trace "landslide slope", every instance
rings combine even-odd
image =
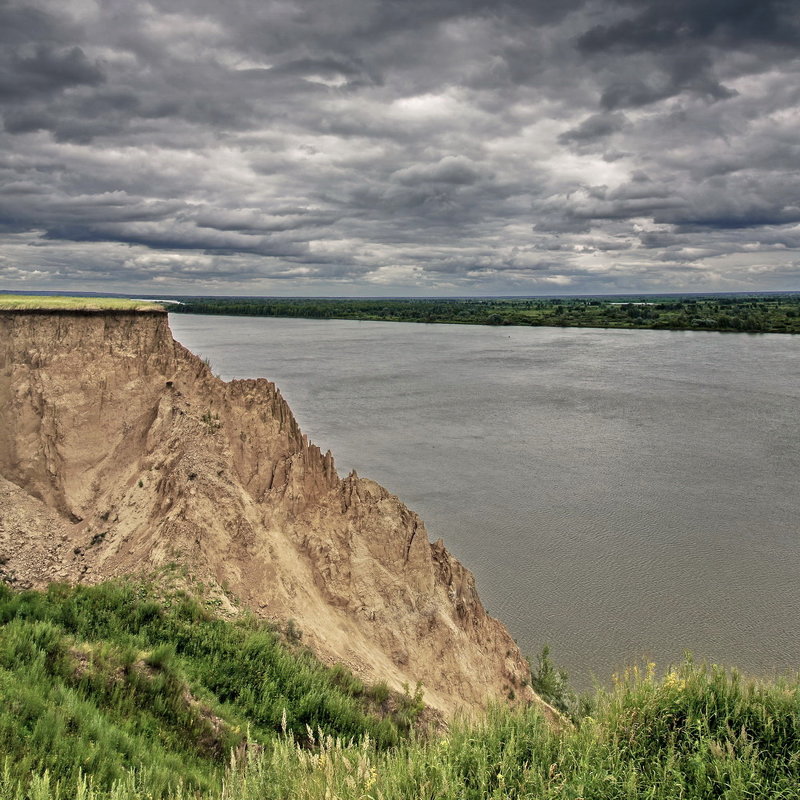
[[[220,381],[203,361],[172,339],[166,313],[1,312],[0,329],[0,571],[8,581],[37,587],[53,580],[92,582],[178,562],[211,587],[220,587],[258,615],[280,621],[293,619],[314,651],[324,660],[341,662],[367,680],[385,680],[396,688],[422,681],[427,703],[449,714],[459,708],[475,709],[493,696],[535,697],[523,683],[528,671],[517,647],[502,624],[487,615],[476,593],[473,575],[448,553],[441,541],[431,544],[421,519],[381,486],[352,474],[340,480],[331,455],[309,443],[275,385],[265,379]]]

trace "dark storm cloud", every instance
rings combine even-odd
[[[236,0],[223,4],[208,0],[0,0],[0,276],[11,285],[91,288],[137,286],[155,291],[406,294],[618,291],[673,288],[798,288],[800,69],[797,3],[735,0],[600,0],[479,2],[475,0]]]
[[[41,45],[29,56],[23,56],[15,53],[0,66],[0,102],[10,99],[28,98],[38,95],[51,95],[73,86],[96,86],[105,80],[104,74],[96,65],[91,63],[82,50],[78,46],[62,51]]]
[[[648,105],[687,92],[711,102],[735,97],[735,91],[724,85],[717,74],[716,63],[732,52],[745,53],[764,68],[777,61],[792,58],[800,41],[800,27],[796,3],[779,0],[766,0],[762,3],[749,0],[657,0],[629,4],[623,0],[617,4],[609,2],[608,9],[616,6],[623,15],[621,19],[596,25],[580,35],[577,41],[579,51],[590,61],[606,69],[608,76],[600,98],[600,105],[607,110]],[[640,64],[647,66],[643,72],[632,68]]]
[[[31,4],[14,4],[7,0],[0,3],[0,41],[4,46],[26,44],[34,40],[41,42],[64,42],[74,35],[71,31],[65,30],[65,26],[46,11],[36,8]]]
[[[796,3],[791,0],[691,0],[622,0],[615,5],[625,10],[634,10],[615,22],[596,24],[579,37],[579,48],[585,52],[596,52],[612,49],[653,51],[691,43],[710,43],[716,45],[737,47],[754,42],[796,47],[799,33]]]
[[[626,122],[625,116],[619,113],[613,114],[602,113],[589,116],[576,127],[568,130],[558,136],[558,141],[563,144],[578,143],[590,143],[608,136],[621,130]]]

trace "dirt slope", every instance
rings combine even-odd
[[[278,620],[294,619],[308,644],[327,661],[341,661],[368,680],[386,679],[393,687],[423,681],[426,701],[448,714],[460,707],[477,708],[490,696],[534,696],[521,684],[527,670],[516,645],[502,625],[487,615],[475,590],[473,576],[438,542],[430,543],[422,520],[378,484],[352,475],[340,480],[331,457],[308,442],[276,387],[266,380],[219,381],[202,361],[173,340],[165,313],[39,314],[0,312],[0,569],[0,573],[23,584],[38,585],[54,579],[91,581],[174,562],[185,564],[201,579],[224,587],[257,613]]]

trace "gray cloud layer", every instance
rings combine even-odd
[[[0,274],[3,288],[69,288],[200,293],[353,294],[451,294],[800,289],[800,6],[784,0],[592,0],[477,2],[473,0],[230,0],[0,0]]]

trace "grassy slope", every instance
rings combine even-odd
[[[210,616],[197,602],[178,592],[160,600],[148,588],[129,583],[112,583],[90,588],[51,587],[46,593],[15,593],[0,586],[0,754],[0,798],[82,798],[202,797],[250,800],[336,797],[345,800],[428,798],[479,800],[486,798],[648,798],[655,800],[722,798],[800,798],[800,679],[760,684],[718,668],[685,663],[658,678],[651,667],[618,677],[610,691],[599,692],[573,724],[555,732],[531,709],[495,708],[479,722],[454,724],[446,736],[419,737],[402,733],[415,711],[410,700],[389,720],[368,713],[386,699],[385,690],[370,691],[343,670],[328,670],[253,619],[227,621]]]
[[[154,302],[133,300],[122,298],[104,298],[60,296],[8,295],[0,295],[0,311],[10,310],[47,311],[164,311],[163,306]]]
[[[47,592],[14,592],[0,584],[0,768],[6,757],[6,787],[47,771],[52,779],[72,788],[88,773],[99,789],[108,789],[132,770],[139,770],[149,792],[159,797],[179,780],[192,790],[220,790],[221,767],[228,761],[231,750],[242,749],[248,735],[257,748],[268,747],[282,730],[302,737],[310,726],[328,735],[352,738],[368,735],[382,748],[397,742],[413,719],[417,707],[400,699],[392,705],[392,713],[380,715],[371,712],[391,703],[385,688],[368,689],[344,669],[327,669],[299,646],[289,647],[265,623],[246,617],[232,622],[212,616],[196,601],[181,592],[160,600],[149,587],[121,581],[93,587],[51,586]]]

